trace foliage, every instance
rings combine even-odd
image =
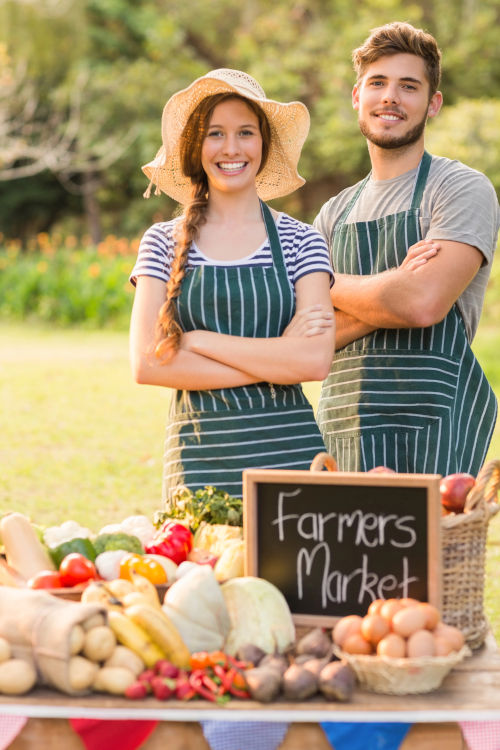
[[[167,219],[176,206],[166,197],[143,202],[142,195],[147,183],[138,166],[152,159],[160,144],[160,115],[168,96],[215,67],[236,67],[256,75],[270,97],[285,100],[302,99],[311,111],[311,131],[303,152],[300,170],[308,182],[304,188],[275,205],[310,221],[324,200],[368,171],[366,144],[358,131],[350,95],[353,82],[351,51],[367,37],[371,28],[396,19],[405,19],[435,34],[443,50],[443,89],[445,98],[439,146],[453,143],[463,110],[499,90],[500,61],[497,38],[500,0],[433,0],[417,4],[409,0],[335,0],[277,0],[270,5],[262,0],[185,0],[142,0],[66,0],[58,2],[5,0],[0,5],[0,47],[4,43],[3,66],[16,75],[26,69],[14,94],[0,101],[0,120],[2,107],[10,117],[18,113],[29,88],[38,103],[29,124],[34,133],[42,123],[55,123],[52,130],[67,147],[68,167],[54,166],[53,171],[69,190],[92,193],[100,210],[103,232],[136,236],[159,215]],[[63,219],[48,209],[25,228],[18,218],[33,199],[23,189],[23,179],[11,181],[8,189],[20,197],[13,203],[13,222],[7,213],[0,215],[6,235],[28,237],[34,232],[62,227],[67,217],[80,218],[87,205],[82,200],[65,206]],[[486,172],[500,190],[500,161],[495,128],[482,127],[480,142],[463,132],[460,159],[486,165]],[[72,139],[67,138],[68,122],[78,126]]]
[[[137,243],[110,236],[96,247],[76,248],[76,237],[68,236],[64,242],[56,235],[50,236],[41,232],[30,244],[28,252],[21,252],[19,243],[9,242],[0,251],[0,313],[5,319],[18,320],[26,319],[68,325],[79,324],[89,328],[112,327],[125,328],[129,325],[133,289],[128,279],[136,257]]]

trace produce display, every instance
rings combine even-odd
[[[40,668],[35,636],[21,647],[11,636],[14,622],[0,622],[0,694],[25,694],[38,685],[54,687],[71,695],[100,692],[134,699],[180,700],[205,699],[222,705],[230,699],[304,701],[318,695],[329,701],[350,701],[359,678],[352,658],[370,655],[374,664],[393,659],[439,658],[463,651],[463,633],[441,622],[440,612],[430,604],[409,599],[375,600],[364,616],[354,614],[342,618],[331,628],[315,628],[299,638],[286,599],[270,581],[243,574],[242,502],[210,486],[194,493],[181,487],[167,510],[156,513],[153,521],[138,514],[94,532],[71,520],[41,530],[20,513],[7,513],[0,521],[0,532],[4,555],[0,560],[0,590],[18,590],[37,624],[37,607],[50,612],[51,601],[61,613],[66,604],[70,624],[62,637],[57,678]],[[471,477],[456,475],[444,478],[440,488],[444,510],[456,513],[464,511],[465,498],[476,481]],[[65,601],[63,594],[67,591],[76,592],[78,601]]]

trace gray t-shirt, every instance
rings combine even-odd
[[[472,341],[478,326],[500,225],[500,209],[495,191],[491,183],[485,175],[455,160],[433,156],[421,205],[420,223],[423,238],[454,241],[469,244],[480,250],[484,257],[483,264],[472,281],[459,298],[457,304],[465,323],[468,339]],[[409,209],[418,167],[395,178],[387,180],[369,180],[347,218],[348,223],[371,220]],[[324,204],[314,222],[314,226],[323,234],[330,246],[334,227],[358,187],[359,183],[344,190]]]

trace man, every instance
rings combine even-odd
[[[364,44],[352,53],[357,80],[351,97],[358,114],[360,130],[367,140],[372,170],[366,179],[340,193],[323,206],[314,224],[328,240],[336,278],[331,295],[337,318],[336,356],[321,392],[318,419],[328,450],[336,458],[341,470],[362,471],[383,465],[400,472],[451,473],[462,471],[476,475],[484,460],[496,420],[496,398],[470,348],[479,320],[499,227],[499,205],[493,186],[484,175],[456,161],[430,155],[423,149],[426,120],[436,116],[441,108],[440,75],[440,52],[433,36],[406,23],[395,22],[374,30]]]

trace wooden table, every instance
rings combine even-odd
[[[500,721],[500,655],[493,637],[489,635],[484,646],[459,665],[447,676],[439,689],[427,694],[398,696],[379,695],[357,688],[350,703],[329,702],[319,697],[300,703],[290,703],[283,699],[267,705],[238,700],[221,707],[202,701],[179,702],[170,700],[164,703],[150,697],[142,701],[133,702],[127,699],[98,694],[76,699],[49,689],[37,689],[25,698],[2,696],[0,700],[0,713],[28,716],[29,720],[24,729],[10,746],[11,750],[24,750],[35,747],[63,747],[67,750],[81,750],[83,743],[70,728],[67,718],[88,718],[114,720],[135,719],[153,719],[161,722],[147,741],[141,746],[141,750],[210,750],[198,722],[205,719],[228,722],[235,721],[250,721],[289,722],[293,724],[279,750],[332,750],[317,722],[406,722],[414,724],[401,746],[401,750],[461,750],[467,749],[457,722],[462,721]]]

